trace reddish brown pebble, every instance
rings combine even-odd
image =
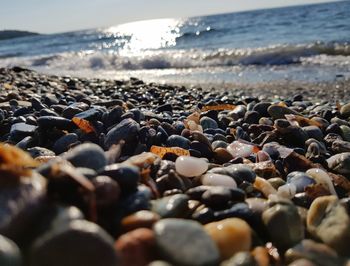
[[[141,266],[148,265],[154,259],[153,252],[155,241],[154,232],[150,229],[144,228],[140,228],[129,232],[123,235],[117,240],[115,244],[115,248],[118,252],[120,256],[120,266]]]
[[[141,210],[122,219],[121,224],[122,230],[125,232],[133,230],[139,228],[152,228],[153,224],[159,220],[160,216],[157,214],[153,212],[145,210]]]

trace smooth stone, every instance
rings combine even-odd
[[[78,135],[74,133],[69,133],[65,135],[56,140],[56,141],[53,146],[53,150],[56,154],[60,154],[67,151],[71,147],[69,147],[70,145],[75,143],[78,141],[79,141]]]
[[[69,119],[71,119],[77,114],[83,112],[83,110],[79,108],[71,106],[69,106],[65,108],[64,109],[62,112],[62,117]]]
[[[154,261],[153,261],[146,266],[174,266],[169,263],[165,261],[158,260]]]
[[[331,119],[331,123],[338,124],[339,126],[343,125],[348,126],[350,126],[350,123],[345,120],[341,119],[338,117],[334,117]]]
[[[208,163],[203,159],[197,158],[190,156],[180,156],[176,159],[175,164],[175,168],[177,173],[186,177],[192,177],[199,176],[206,172],[208,169]]]
[[[337,154],[327,159],[328,167],[334,171],[340,174],[350,174],[350,152],[347,152],[343,153]]]
[[[86,120],[91,121],[93,121],[100,120],[103,114],[103,111],[100,109],[94,108],[92,108],[74,115],[74,117],[75,117]]]
[[[104,152],[101,147],[96,144],[92,143],[85,143],[75,147],[62,156],[62,158],[70,162],[76,167],[84,167],[92,169],[96,171],[100,170],[101,169],[107,165],[107,159]]]
[[[273,195],[277,194],[277,190],[272,186],[270,182],[269,182],[263,178],[257,176],[253,184],[254,188],[258,190],[267,198],[271,195]]]
[[[323,196],[315,199],[311,205],[307,215],[307,228],[309,233],[318,238],[338,252],[338,254],[345,256],[350,256],[350,250],[348,246],[350,242],[350,218],[345,207],[340,203],[336,196]]]
[[[332,149],[334,153],[337,153],[350,152],[350,142],[341,140],[335,140],[332,144],[331,150]]]
[[[32,136],[35,132],[38,127],[37,126],[31,125],[24,123],[17,123],[12,125],[10,130],[11,138],[15,139],[15,140],[24,138],[24,137],[28,136]]]
[[[183,194],[176,194],[176,195],[165,197],[162,198],[157,200],[152,203],[152,211],[158,214],[160,217],[165,218],[184,218],[188,215],[189,211],[188,202],[190,198],[187,195]]]
[[[208,129],[217,129],[218,127],[218,126],[217,122],[213,119],[209,117],[203,117],[200,119],[200,123],[203,129],[203,130]]]
[[[253,108],[253,111],[259,112],[260,116],[264,117],[268,117],[269,115],[268,111],[267,111],[271,104],[272,103],[266,102],[262,102],[255,104]]]
[[[201,201],[203,203],[207,206],[214,209],[225,209],[228,205],[229,207],[229,203],[232,198],[231,190],[229,188],[220,186],[214,186],[216,187],[211,187],[202,194]]]
[[[13,241],[8,238],[1,235],[0,236],[0,265],[3,266],[18,266],[22,265],[21,260],[22,262],[20,249],[18,247]]]
[[[290,183],[291,184],[285,184],[281,186],[278,187],[277,191],[277,195],[283,198],[291,199],[295,196],[296,192],[296,187],[295,185]]]
[[[308,175],[306,173],[298,171],[296,171],[289,173],[287,176],[287,183],[292,184],[296,187],[296,193],[304,192],[306,187],[310,185],[312,185],[316,183],[316,181]]]
[[[229,208],[225,210],[214,211],[214,215],[216,220],[220,220],[228,218],[239,218],[249,223],[254,223],[254,214],[247,204],[245,202],[241,202],[233,205]],[[244,201],[244,197],[243,200],[241,201]]]
[[[213,138],[213,142],[218,141],[222,141],[226,143],[227,143],[227,139],[225,135],[218,133],[216,133]]]
[[[117,144],[120,140],[124,140],[127,144],[132,141],[137,137],[140,127],[138,123],[132,119],[128,118],[123,120],[112,128],[108,132],[106,136],[104,144],[105,144],[106,148],[110,148],[113,144]]]
[[[121,266],[127,266],[148,265],[152,260],[155,255],[155,238],[154,233],[151,229],[145,228],[139,228],[134,230],[120,236],[117,240],[115,244],[115,248],[120,256]]]
[[[340,128],[341,132],[341,136],[342,136],[344,140],[350,142],[350,127],[345,125],[341,125]]]
[[[189,149],[191,144],[191,142],[186,138],[179,135],[170,135],[166,141],[166,145],[169,147],[179,147],[185,149]]]
[[[221,265],[226,266],[257,266],[262,265],[267,266],[267,264],[258,264],[258,263],[254,257],[250,252],[238,252],[232,257],[228,260],[227,260]]]
[[[145,210],[141,210],[123,218],[121,222],[121,227],[123,231],[131,231],[138,228],[149,228],[151,229],[155,223],[161,219],[161,217],[156,213],[151,211]]]
[[[340,114],[344,117],[346,117],[346,118],[350,116],[350,103],[346,103],[348,104],[343,105],[340,110]]]
[[[155,112],[171,112],[173,111],[173,107],[172,104],[168,103],[165,104],[161,105],[159,105],[155,110]]]
[[[112,165],[108,165],[101,170],[99,174],[101,175],[105,175],[110,177],[118,183],[121,187],[123,193],[133,191],[136,189],[140,180],[140,172],[138,167],[134,166],[126,166],[119,164],[110,164]]]
[[[237,184],[242,182],[242,181],[246,181],[250,183],[254,183],[256,177],[256,173],[248,166],[243,164],[235,164],[225,167],[225,169],[227,172],[227,174],[234,178],[237,183]],[[241,181],[239,182],[239,180],[243,180]]]
[[[203,158],[204,157],[210,159],[213,157],[213,151],[211,147],[211,145],[208,145],[204,143],[196,141],[192,141],[190,148],[191,150],[195,150],[200,152]]]
[[[232,160],[233,158],[233,156],[224,148],[218,148],[214,150],[213,157],[216,163],[223,164],[228,162]]]
[[[277,198],[272,200],[270,197],[269,204],[269,208],[263,212],[262,217],[264,223],[266,227],[271,238],[272,242],[278,249],[285,250],[295,245],[301,241],[304,237],[304,229],[303,225],[302,220],[295,205],[290,201],[286,199]]]
[[[234,142],[228,145],[226,149],[227,149],[227,151],[231,153],[231,155],[235,158],[240,157],[244,158],[249,156],[253,153],[254,147],[253,145],[248,144],[237,141],[234,141]]]
[[[75,220],[66,225],[61,225],[48,231],[43,235],[36,239],[32,246],[30,254],[30,265],[41,266],[47,265],[54,266],[62,265],[69,266],[83,265],[88,266],[99,266],[97,265],[113,266],[118,265],[118,257],[113,245],[114,245],[113,240],[110,235],[97,225],[91,222],[84,220]]]
[[[221,259],[223,260],[228,259],[237,253],[243,251],[249,251],[251,247],[252,243],[252,235],[250,226],[243,220],[238,218],[229,218],[220,221],[207,224],[204,227],[205,230],[213,240],[216,244],[219,250]]]
[[[247,111],[245,114],[244,118],[244,122],[250,124],[258,124],[261,117],[260,113],[256,111]]]
[[[174,218],[168,218],[158,221],[153,227],[155,234],[157,246],[160,253],[167,260],[176,265],[187,266],[207,266],[216,265],[219,263],[220,257],[219,252],[214,242],[199,223],[194,221]]]
[[[47,128],[53,128],[55,127],[61,129],[67,129],[69,130],[74,128],[75,127],[72,121],[68,119],[62,117],[50,116],[42,116],[38,118],[37,122],[39,127],[42,128],[46,129]]]
[[[276,190],[281,186],[285,185],[286,183],[283,179],[279,177],[274,177],[276,178],[270,178],[267,180]]]
[[[300,115],[299,113],[287,107],[276,105],[271,105],[267,110],[269,114],[274,120],[279,119],[285,119],[285,115],[288,114]]]
[[[309,138],[313,138],[319,141],[322,141],[324,136],[323,133],[319,127],[315,126],[308,126],[301,128],[305,131]]]
[[[212,145],[212,149],[214,150],[218,148],[222,148],[226,149],[226,148],[228,145],[228,143],[224,141],[220,140],[218,140],[214,141],[211,145]]]
[[[203,185],[210,186],[221,186],[229,188],[237,188],[237,184],[233,178],[227,175],[211,173],[208,172],[201,177],[201,181]]]
[[[254,213],[258,213],[261,215],[267,208],[268,210],[268,202],[266,199],[260,198],[248,198],[244,201],[248,204],[248,206]]]
[[[119,199],[121,194],[121,190],[119,184],[108,176],[101,176],[101,175],[95,177],[91,180],[93,184],[95,189],[94,191],[96,199],[96,203],[97,209],[107,209],[113,207],[115,207],[118,202]]]
[[[52,151],[48,149],[41,147],[33,147],[28,149],[27,148],[27,152],[34,158],[36,158],[42,156],[55,156],[55,153]]]
[[[317,184],[320,184],[330,192],[331,194],[336,195],[337,195],[334,186],[330,177],[324,170],[316,168],[313,168],[306,171],[306,174],[315,180]]]
[[[341,261],[336,252],[331,248],[323,243],[319,243],[309,239],[304,239],[299,243],[285,252],[285,259],[287,263],[292,263],[290,262],[296,261],[300,259],[306,259],[312,261],[315,265],[320,266],[339,265],[345,265]]]

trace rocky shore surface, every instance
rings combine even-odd
[[[144,266],[192,265],[255,266],[280,265],[309,266],[350,265],[350,100],[347,83],[341,83],[303,88],[299,87],[269,87],[218,89],[150,84],[134,78],[126,81],[49,76],[17,67],[0,71],[0,265],[58,266]]]

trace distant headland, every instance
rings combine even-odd
[[[15,38],[24,37],[28,36],[39,35],[39,33],[31,32],[27,31],[13,30],[0,30],[0,40],[12,39]]]

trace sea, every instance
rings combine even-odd
[[[171,18],[140,21],[108,27],[55,34],[47,34],[0,41],[0,67],[20,66],[51,74],[114,79],[127,79],[134,77],[150,82],[192,84],[246,84],[279,81],[318,82],[331,82],[350,79],[350,0],[330,3],[259,10],[186,18]]]

